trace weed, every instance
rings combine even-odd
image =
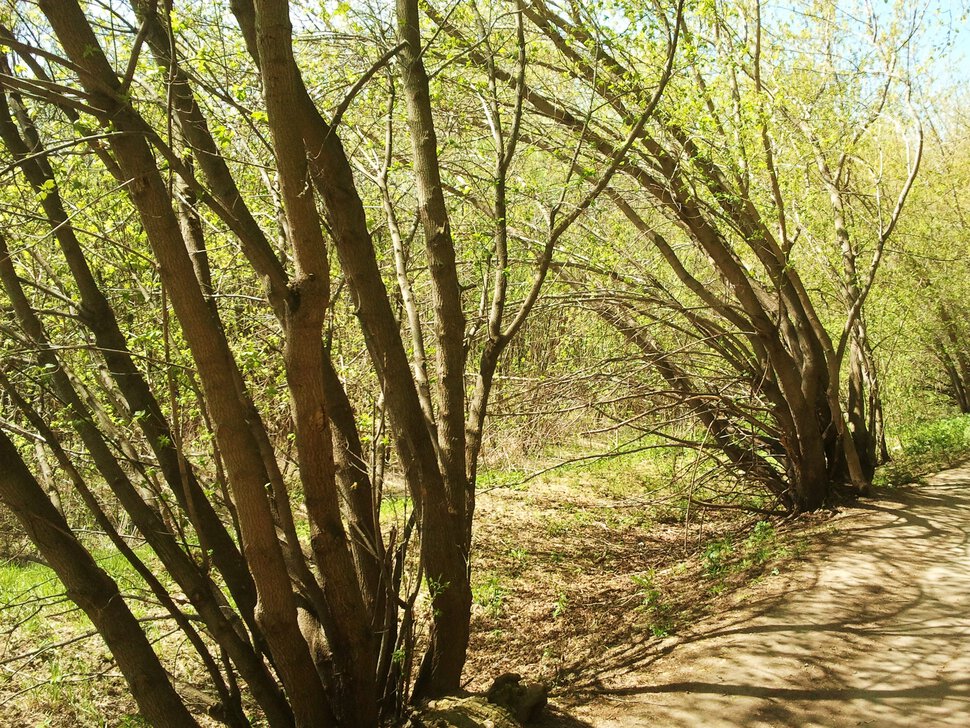
[[[560,590],[552,611],[552,615],[555,620],[565,615],[569,606],[569,601],[564,591]]]
[[[500,577],[492,575],[482,583],[473,588],[473,601],[482,608],[490,616],[494,618],[502,615],[504,611],[505,600],[508,595],[508,590],[501,582]]]
[[[672,633],[674,625],[673,618],[673,607],[663,597],[663,593],[657,585],[655,579],[655,571],[651,568],[645,575],[632,575],[631,579],[638,588],[638,592],[642,597],[641,609],[651,618],[648,627],[653,636],[659,638],[667,637]]]
[[[747,542],[749,546],[755,546],[769,542],[773,542],[776,537],[774,527],[769,521],[759,521],[752,530],[751,534],[747,537]]]
[[[573,504],[567,504],[556,513],[545,517],[545,530],[550,537],[561,537],[571,533],[575,533],[577,529],[592,522],[593,515]]]
[[[732,542],[727,536],[719,539],[712,541],[705,546],[702,556],[703,569],[705,575],[711,578],[722,576],[728,567],[728,560],[734,552],[734,548]]]
[[[757,565],[763,564],[775,556],[778,552],[776,531],[769,521],[760,521],[755,526],[745,541],[746,556],[744,566]]]
[[[508,550],[508,555],[511,562],[510,569],[511,576],[520,576],[528,564],[528,553],[524,548],[518,547],[514,547]]]
[[[130,715],[122,716],[119,726],[122,728],[148,728],[150,724],[145,721],[146,720],[139,715],[134,714]]]

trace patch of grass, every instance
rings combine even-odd
[[[489,617],[496,618],[504,614],[506,600],[508,596],[508,589],[498,575],[490,574],[482,581],[472,587],[472,594],[473,602],[482,608]]]
[[[60,642],[90,631],[92,627],[85,614],[66,599],[63,587],[50,569],[40,564],[7,563],[0,566],[0,630],[9,631],[11,639],[5,646],[8,657],[33,654],[29,659],[13,661],[10,666],[17,669],[0,674],[0,696],[20,695],[12,709],[17,719],[9,724],[89,727],[103,724],[104,710],[100,707],[106,682],[114,679],[102,676],[109,664],[110,657],[98,638],[85,638],[73,644],[53,647]],[[122,566],[109,562],[112,571],[122,571]]]
[[[106,716],[111,714],[110,725],[143,726],[124,681],[114,666],[111,656],[84,613],[67,599],[62,585],[50,569],[38,563],[0,562],[0,631],[8,635],[4,647],[7,658],[14,658],[8,671],[0,671],[0,701],[10,701],[3,710],[9,722],[0,717],[0,724],[61,727],[96,728],[106,725]],[[134,569],[103,535],[81,532],[82,539],[97,563],[117,583],[136,619],[157,612],[157,606]],[[183,644],[177,636],[168,636],[172,624],[166,620],[153,620],[145,624],[146,633],[168,665],[177,666],[173,671],[176,681],[194,684],[205,680],[197,674],[200,666],[195,659],[182,653]],[[131,544],[140,559],[170,587],[170,580],[147,545],[137,542]]]
[[[547,534],[551,537],[560,537],[565,535],[570,531],[570,527],[567,521],[562,518],[558,515],[551,515],[544,518],[544,527]]]
[[[145,719],[138,715],[126,715],[121,718],[121,722],[119,724],[120,728],[150,728],[150,724]]]
[[[894,487],[918,481],[926,474],[951,466],[970,455],[970,414],[920,423],[900,430],[898,434],[899,444],[892,450],[893,461],[880,468],[873,481],[877,486]]]
[[[581,527],[590,523],[594,517],[591,513],[572,504],[567,504],[554,513],[545,516],[545,530],[550,537],[561,537],[573,533]]]
[[[740,534],[722,536],[707,543],[701,553],[702,574],[713,583],[706,588],[709,596],[717,596],[727,591],[737,589],[760,578],[767,571],[767,566],[779,560],[793,558],[797,554],[803,553],[807,546],[805,542],[788,544],[782,542],[773,524],[768,521],[759,521],[744,537]],[[777,567],[768,573],[778,574]]]
[[[599,495],[607,497],[623,497],[634,496],[641,497],[653,490],[664,490],[670,482],[673,474],[673,450],[658,449],[648,449],[589,459],[563,465],[559,470],[565,477],[579,482]]]
[[[30,593],[40,597],[54,596],[62,591],[62,586],[50,569],[42,564],[34,563],[19,564],[14,562],[0,564],[0,606],[7,606],[17,598]]]
[[[91,555],[101,568],[114,580],[118,583],[119,589],[123,592],[130,588],[141,588],[145,586],[144,582],[124,556],[109,541],[89,547]],[[163,583],[172,583],[165,569],[161,567],[151,547],[144,543],[133,546],[133,550],[140,560],[148,566]]]

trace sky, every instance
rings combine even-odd
[[[970,77],[970,0],[930,0],[930,8],[935,10],[938,19],[930,32],[931,36],[938,37],[941,44],[949,41],[949,48],[940,54],[938,62],[939,71],[944,80],[966,85]]]
[[[915,86],[924,95],[931,97],[946,91],[961,93],[970,89],[970,0],[834,0],[837,14],[856,27],[861,34],[856,40],[865,43],[865,18],[874,16],[884,32],[893,18],[904,17],[918,22],[919,28],[917,35],[910,47],[917,55],[909,60],[923,69],[922,77],[917,77]],[[793,21],[797,27],[799,17],[810,18],[814,12],[812,8],[813,0],[762,0],[762,17],[782,23]]]

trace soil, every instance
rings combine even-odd
[[[835,516],[802,560],[757,583],[757,594],[681,629],[676,637],[603,650],[596,665],[587,665],[582,678],[557,690],[558,717],[548,719],[546,726],[620,728],[648,726],[678,727],[777,726],[970,726],[970,466],[939,473],[921,484],[885,492]]]
[[[640,473],[615,468],[532,481],[527,487],[503,486],[479,494],[475,537],[473,637],[466,670],[469,691],[482,692],[502,673],[514,672],[550,685],[552,702],[543,725],[547,728],[715,728],[729,726],[970,726],[970,467],[964,466],[839,510],[783,521],[741,511],[692,508],[685,523],[682,493],[645,492]],[[0,725],[101,726],[105,715],[121,716],[134,710],[122,680],[100,648],[87,639],[14,663],[7,657],[34,649],[38,631],[12,629],[35,609],[28,598],[22,608],[0,612],[0,673]],[[57,597],[45,608],[56,613],[38,624],[54,637],[69,637],[81,629]]]

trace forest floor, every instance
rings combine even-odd
[[[501,673],[512,672],[550,684],[552,700],[545,728],[716,728],[720,726],[969,726],[970,717],[970,465],[942,472],[916,484],[892,489],[841,509],[784,520],[737,510],[699,508],[689,487],[676,490],[661,484],[648,457],[561,470],[525,483],[516,483],[517,473],[500,472],[478,495],[473,576],[473,634],[466,671],[468,690],[482,691]],[[91,728],[128,723],[104,718],[135,712],[120,675],[44,566],[0,562],[0,727]],[[98,560],[135,598],[143,592],[130,570],[106,547]],[[180,655],[181,641],[161,622],[150,622],[159,651]],[[197,666],[180,660],[176,685],[185,689],[200,680]],[[152,619],[156,611],[150,602],[138,614]]]
[[[805,549],[748,585],[703,610],[701,616],[666,639],[645,639],[617,645],[600,630],[600,647],[595,659],[581,659],[554,692],[554,711],[544,725],[577,728],[768,726],[970,726],[970,465],[937,474],[916,485],[884,491],[817,525]]]

